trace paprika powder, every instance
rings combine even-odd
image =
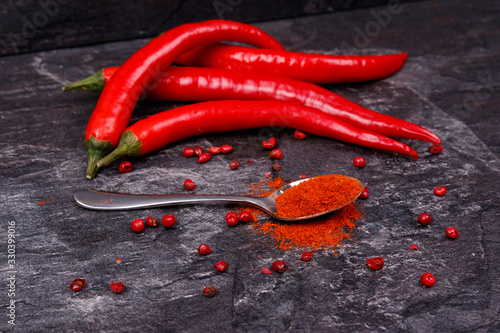
[[[356,179],[340,175],[333,174],[322,176],[314,177],[288,189],[276,197],[276,208],[279,215],[284,217],[291,218],[305,216],[309,216],[341,207],[358,197],[362,189],[362,184]]]

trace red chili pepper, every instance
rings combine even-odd
[[[260,47],[278,49],[284,49],[279,43],[263,31],[252,26],[238,22],[221,20],[212,20],[199,23],[184,24],[167,31],[133,54],[117,71],[106,85],[91,116],[86,130],[85,139],[89,160],[86,174],[87,178],[93,178],[97,171],[96,162],[115,147],[123,131],[126,127],[135,106],[143,91],[153,83],[156,77],[175,61],[179,56],[196,47],[223,40],[229,40],[247,43]]]
[[[184,106],[154,115],[138,122],[126,129],[121,138],[118,146],[112,153],[97,162],[99,167],[108,164],[120,157],[128,155],[139,156],[157,150],[170,143],[192,136],[208,133],[238,130],[270,126],[270,125],[297,128],[302,131],[316,135],[337,139],[342,141],[410,156],[414,159],[418,159],[418,154],[407,145],[378,134],[359,129],[332,116],[314,109],[291,103],[276,101],[213,101]]]
[[[271,73],[303,81],[318,83],[349,82],[365,81],[379,79],[390,75],[399,70],[406,61],[408,56],[407,52],[387,55],[331,55],[294,52],[279,50],[262,50],[239,46],[234,46],[221,43],[216,43],[196,48],[177,58],[176,63],[189,66],[202,67],[214,67]]]
[[[317,109],[334,116],[359,128],[384,135],[390,137],[414,139],[440,144],[440,138],[433,133],[413,123],[367,109],[328,90],[313,84],[282,77],[271,74],[228,70],[224,69],[181,67],[171,67],[159,78],[154,88],[147,93],[148,98],[155,99],[194,101],[225,100],[232,99],[261,100],[280,100],[300,104]]]

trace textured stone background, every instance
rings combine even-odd
[[[446,148],[440,156],[427,153],[428,144],[405,140],[421,154],[417,163],[398,156],[312,136],[301,142],[294,139],[291,129],[274,133],[285,156],[279,175],[292,180],[304,173],[310,176],[338,173],[356,177],[370,187],[371,198],[360,203],[367,219],[358,221],[358,233],[332,256],[332,250],[318,251],[307,265],[297,261],[302,251],[280,251],[262,244],[269,240],[251,233],[245,225],[229,228],[223,218],[231,206],[195,206],[120,212],[89,211],[76,206],[71,194],[85,188],[141,193],[180,193],[184,178],[192,178],[198,185],[196,193],[242,193],[248,189],[245,184],[259,182],[271,168],[271,162],[260,146],[263,130],[209,135],[185,140],[142,158],[131,159],[135,169],[129,174],[117,173],[117,163],[101,171],[93,181],[84,179],[86,159],[83,144],[85,125],[99,96],[85,92],[61,93],[60,86],[86,76],[103,67],[119,64],[144,43],[145,39],[0,57],[2,76],[0,84],[0,118],[1,246],[0,331],[111,331],[235,332],[361,332],[365,331],[452,332],[499,332],[499,208],[500,143],[498,128],[500,35],[498,31],[499,1],[422,2],[407,4],[377,33],[353,51],[361,53],[410,52],[406,66],[392,77],[375,82],[327,86],[332,90],[367,107],[415,122],[437,132]],[[357,30],[363,31],[369,22],[376,22],[373,13],[387,9],[383,7],[261,23],[257,25],[276,37],[290,50],[339,52],[348,44],[355,47]],[[7,221],[16,221],[16,327],[7,324],[8,294]],[[203,166],[180,155],[183,146],[207,146],[231,143],[235,149],[231,156],[219,155]],[[130,230],[130,220],[151,215],[160,217],[168,213],[176,214],[179,222],[172,231],[160,227],[136,234]],[[139,105],[131,121],[182,104],[144,102]],[[285,274],[262,275],[259,270],[281,257],[291,266]],[[386,267],[376,272],[366,268],[366,258],[383,255]],[[428,270],[436,275],[437,285],[428,289],[419,283],[420,275]],[[69,282],[78,277],[88,280],[85,289],[77,294],[69,290]],[[417,214],[426,211],[435,218],[428,228],[418,225]],[[109,290],[111,280],[121,280],[128,287],[120,296]],[[205,285],[216,285],[220,293],[210,300],[200,294]],[[210,244],[214,253],[202,257],[195,252],[200,243]],[[352,167],[352,157],[363,155],[368,163],[362,170]],[[221,258],[229,263],[228,271],[219,274],[212,267]],[[461,233],[457,240],[448,239],[443,231],[453,225]],[[450,188],[444,197],[436,197],[431,191],[440,184]],[[230,173],[227,164],[236,158],[244,162],[239,170]],[[420,246],[416,253],[408,249],[411,243]]]

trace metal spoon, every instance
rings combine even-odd
[[[79,206],[94,210],[127,210],[186,204],[213,203],[223,203],[244,204],[258,208],[265,212],[276,219],[287,221],[294,221],[308,219],[320,216],[340,209],[357,199],[361,193],[362,186],[359,180],[355,179],[360,185],[360,192],[343,205],[317,214],[292,218],[284,217],[277,214],[275,198],[286,190],[303,182],[309,179],[302,179],[285,185],[267,196],[261,197],[256,197],[240,195],[197,194],[177,195],[144,195],[120,193],[106,192],[94,190],[85,190],[79,191],[74,194],[74,198]]]

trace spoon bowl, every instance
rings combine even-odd
[[[337,207],[312,215],[296,217],[287,217],[281,216],[277,213],[276,204],[276,198],[288,189],[310,179],[303,179],[286,184],[265,197],[258,197],[239,195],[199,194],[173,195],[148,195],[108,192],[93,190],[82,190],[75,193],[74,198],[77,204],[85,208],[95,210],[124,210],[141,209],[186,204],[213,203],[223,203],[242,204],[254,207],[259,209],[276,219],[284,221],[296,221],[314,218],[333,212],[342,208],[356,200],[362,192],[362,185],[359,180],[352,178],[358,182],[360,186],[360,191],[348,201]]]

